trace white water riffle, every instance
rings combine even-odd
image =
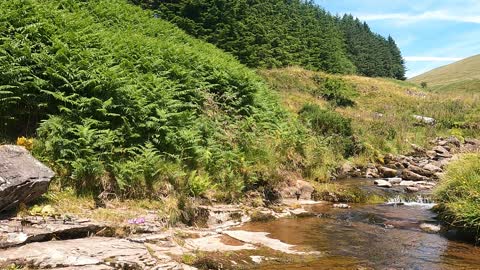
[[[398,196],[390,198],[386,203],[388,205],[397,205],[414,206],[418,206],[427,208],[431,208],[435,206],[437,204],[434,202],[428,197],[420,195],[414,196],[406,196],[398,195]]]

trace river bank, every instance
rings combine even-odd
[[[198,252],[214,254],[218,252],[255,251],[271,254],[283,254],[290,258],[299,256],[316,254],[315,252],[297,251],[293,246],[268,237],[266,233],[250,233],[246,231],[232,229],[248,222],[262,222],[283,218],[298,218],[314,215],[305,210],[304,206],[323,203],[323,202],[287,200],[282,204],[276,206],[274,210],[270,208],[253,208],[242,205],[225,205],[201,206],[204,227],[168,227],[158,218],[158,214],[152,211],[147,215],[121,223],[103,222],[72,216],[68,218],[48,214],[44,208],[41,215],[31,215],[19,217],[4,217],[0,223],[0,237],[1,241],[0,260],[1,267],[21,267],[65,269],[196,269],[185,264],[202,265]],[[255,256],[248,263],[255,265]]]
[[[466,269],[479,263],[480,250],[471,244],[461,242],[459,236],[447,226],[442,228],[442,223],[430,209],[435,205],[431,198],[431,192],[449,162],[456,159],[457,154],[476,150],[476,141],[462,142],[450,139],[437,139],[434,152],[414,147],[414,153],[408,156],[387,155],[382,164],[350,169],[351,174],[365,173],[367,178],[351,178],[335,180],[337,184],[347,189],[357,190],[365,198],[383,198],[381,202],[358,203],[338,194],[320,193],[306,181],[298,180],[281,187],[277,192],[283,199],[265,204],[258,193],[252,193],[240,204],[202,204],[192,208],[189,226],[178,223],[174,226],[170,225],[163,207],[151,201],[123,202],[112,200],[100,208],[71,194],[53,193],[48,195],[53,205],[46,203],[3,216],[0,221],[0,266],[9,269],[194,269],[380,269],[387,267],[395,269],[405,266],[431,269],[457,267]],[[412,174],[417,174],[416,179],[398,179]],[[319,196],[333,202],[311,200]],[[429,168],[436,173],[427,172]]]
[[[93,220],[72,218],[68,220],[44,216],[36,216],[4,219],[0,224],[3,247],[0,251],[0,262],[4,265],[16,265],[17,269],[216,269],[400,269],[408,268],[433,269],[452,268],[473,269],[480,261],[480,249],[471,244],[462,242],[444,227],[431,209],[434,204],[428,201],[428,195],[398,197],[383,188],[378,188],[371,179],[346,179],[345,183],[356,184],[367,192],[372,190],[382,193],[385,197],[392,196],[388,202],[376,204],[343,204],[323,202],[287,200],[273,208],[250,208],[243,205],[216,205],[203,208],[208,215],[207,227],[177,227],[169,228],[162,224],[155,213],[119,224],[100,223]]]

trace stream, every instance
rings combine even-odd
[[[428,199],[428,195],[417,195],[409,198],[400,192],[389,190],[384,190],[374,187],[372,180],[349,179],[344,183],[358,185],[367,192],[379,192],[391,198],[387,204],[352,204],[350,209],[340,209],[324,204],[308,206],[309,210],[317,214],[316,217],[304,218],[282,219],[266,222],[247,223],[239,229],[249,231],[270,233],[269,237],[277,239],[289,244],[296,245],[299,250],[317,251],[322,254],[307,262],[277,265],[264,265],[257,269],[261,269],[394,269],[480,269],[480,248],[462,241],[452,234],[427,232],[421,228],[429,224],[439,227],[435,212],[430,211],[434,204]]]

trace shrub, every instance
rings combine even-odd
[[[313,104],[305,104],[299,113],[301,118],[308,126],[312,130],[318,135],[327,136],[337,135],[343,137],[348,137],[353,135],[353,131],[351,125],[351,120],[344,117],[338,113],[334,111],[323,109],[317,105]]]
[[[355,142],[353,136],[353,131],[350,119],[344,117],[337,112],[320,108],[318,105],[312,104],[305,104],[299,113],[302,120],[317,136],[324,137],[326,142],[337,151],[341,152],[343,156],[347,157],[353,155],[355,150]]]
[[[334,106],[351,106],[355,104],[354,98],[358,96],[358,94],[351,84],[340,78],[332,77],[321,77],[317,75],[314,79],[318,85],[318,89],[314,90],[314,95],[318,95],[324,98],[328,101]]]
[[[189,195],[196,197],[203,195],[206,191],[215,189],[215,186],[211,181],[208,175],[204,174],[200,174],[196,171],[192,171],[189,176],[187,183],[188,187],[188,191]]]

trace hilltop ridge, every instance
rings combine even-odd
[[[448,65],[443,66],[409,79],[409,81],[419,84],[423,82],[426,82],[428,86],[435,90],[444,91],[452,90],[459,91],[480,91],[480,54],[478,55],[472,56]]]

